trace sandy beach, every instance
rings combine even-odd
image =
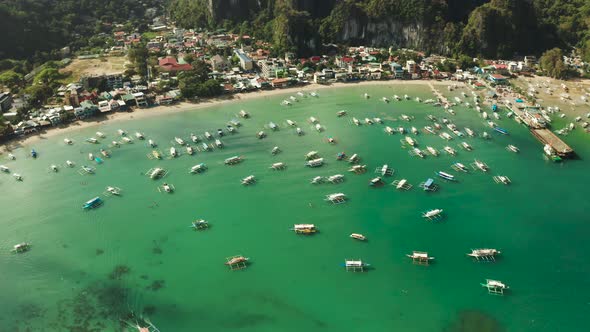
[[[54,127],[49,127],[41,131],[37,134],[30,135],[19,139],[11,140],[0,145],[0,153],[9,151],[23,145],[31,144],[37,141],[100,125],[106,121],[113,122],[141,119],[180,112],[201,110],[214,105],[226,103],[233,103],[258,98],[270,97],[287,93],[319,91],[327,89],[334,89],[344,87],[357,86],[388,86],[411,85],[426,85],[431,84],[441,86],[446,86],[452,83],[448,81],[425,80],[405,81],[393,80],[395,81],[366,81],[355,83],[335,83],[328,85],[312,84],[290,88],[269,90],[260,90],[255,92],[239,93],[221,98],[211,99],[196,103],[188,102],[182,102],[174,105],[158,106],[141,109],[136,109],[130,112],[116,112],[88,119],[75,121],[67,125]],[[451,82],[456,85],[459,82]]]

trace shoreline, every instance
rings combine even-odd
[[[267,97],[271,97],[288,93],[292,91],[299,92],[299,91],[306,92],[347,87],[385,85],[397,86],[402,85],[423,85],[427,87],[429,84],[446,86],[452,83],[448,81],[424,80],[413,80],[408,81],[400,80],[393,80],[389,81],[365,81],[354,83],[344,83],[340,82],[327,85],[316,84],[314,83],[303,86],[290,87],[282,89],[260,90],[254,92],[238,93],[220,98],[210,99],[202,102],[194,103],[184,101],[173,105],[161,105],[143,109],[139,108],[129,112],[116,112],[84,120],[78,120],[65,125],[45,128],[38,133],[27,136],[22,138],[12,139],[4,143],[0,144],[0,154],[41,140],[101,125],[106,122],[110,123],[155,117],[189,111],[199,111],[215,105],[238,102]],[[462,82],[452,82],[453,84],[462,83]]]

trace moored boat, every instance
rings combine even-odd
[[[92,209],[102,205],[103,202],[101,198],[97,196],[89,200],[83,205],[83,209]]]
[[[437,171],[436,174],[440,177],[447,180],[452,181],[456,181],[455,177],[452,175],[442,171]]]
[[[12,250],[11,251],[11,252],[16,253],[22,253],[26,252],[30,250],[31,246],[29,243],[24,242],[22,243],[21,243],[14,245]]]
[[[254,175],[249,175],[241,180],[241,184],[244,185],[248,185],[252,184],[257,181],[256,180]]]
[[[207,167],[206,166],[204,163],[202,163],[192,166],[189,172],[194,174],[197,173],[201,173],[205,171]]]
[[[363,234],[357,233],[353,233],[349,235],[351,236],[350,237],[354,239],[360,240],[361,241],[365,241],[366,239],[366,238]]]
[[[242,157],[238,156],[235,156],[228,158],[224,160],[224,163],[227,165],[234,165],[240,163],[242,161]]]
[[[323,158],[316,158],[318,159],[313,159],[306,162],[305,165],[305,166],[310,167],[318,167],[322,166],[324,161]]]
[[[317,232],[316,226],[313,224],[294,224],[293,228],[290,230],[292,230],[297,234],[308,235],[313,234]]]

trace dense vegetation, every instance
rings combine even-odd
[[[307,54],[319,51],[320,45],[330,43],[362,43],[362,36],[350,36],[343,32],[348,23],[366,26],[370,23],[394,23],[424,27],[420,32],[421,48],[426,51],[441,51],[453,55],[463,54],[496,58],[506,58],[518,54],[539,54],[554,47],[570,48],[577,47],[586,60],[590,62],[590,1],[586,0],[368,0],[329,0],[316,2],[301,0],[244,0],[235,5],[225,0],[213,0],[214,6],[210,8],[207,0],[171,0],[170,11],[173,18],[183,27],[224,28],[235,32],[251,34],[260,39],[272,41],[278,53],[289,50]],[[374,46],[392,46],[392,43]]]

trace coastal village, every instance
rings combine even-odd
[[[67,47],[62,50],[61,73],[71,74],[72,64],[83,68],[77,80],[62,85],[43,107],[31,108],[31,96],[24,94],[12,94],[9,89],[0,93],[0,107],[8,129],[2,135],[3,139],[26,136],[54,126],[62,126],[74,121],[90,119],[114,112],[127,112],[160,105],[170,105],[186,100],[179,88],[178,76],[194,69],[190,61],[202,61],[209,66],[208,76],[220,83],[221,95],[215,98],[230,98],[236,94],[272,89],[282,89],[313,84],[322,85],[368,81],[401,80],[445,80],[464,83],[473,88],[486,103],[504,105],[514,112],[520,120],[535,130],[548,127],[550,122],[549,113],[559,112],[559,107],[540,104],[540,100],[545,103],[557,97],[572,110],[579,109],[574,119],[587,132],[588,120],[583,109],[588,107],[590,86],[554,82],[537,75],[539,69],[536,56],[526,56],[511,60],[487,60],[473,59],[464,69],[453,59],[407,49],[383,49],[359,46],[342,48],[335,45],[326,46],[326,54],[299,59],[291,52],[278,57],[270,56],[271,45],[266,42],[254,40],[248,36],[220,32],[196,31],[177,28],[164,17],[156,17],[148,33],[115,31],[111,37],[114,45],[99,54],[71,55]],[[151,56],[157,58],[157,62],[148,67],[144,74],[126,75],[128,67],[132,66],[126,54],[134,46],[145,47]],[[577,57],[564,59],[576,71],[584,72],[588,66]],[[25,77],[27,84],[44,84],[35,80],[41,67],[34,70]],[[572,123],[569,127],[556,130],[560,134],[565,134],[576,126]],[[122,60],[125,65],[114,68],[110,62]],[[202,98],[193,97],[187,100],[194,103],[201,102]],[[444,103],[443,99],[439,97],[437,103]]]

